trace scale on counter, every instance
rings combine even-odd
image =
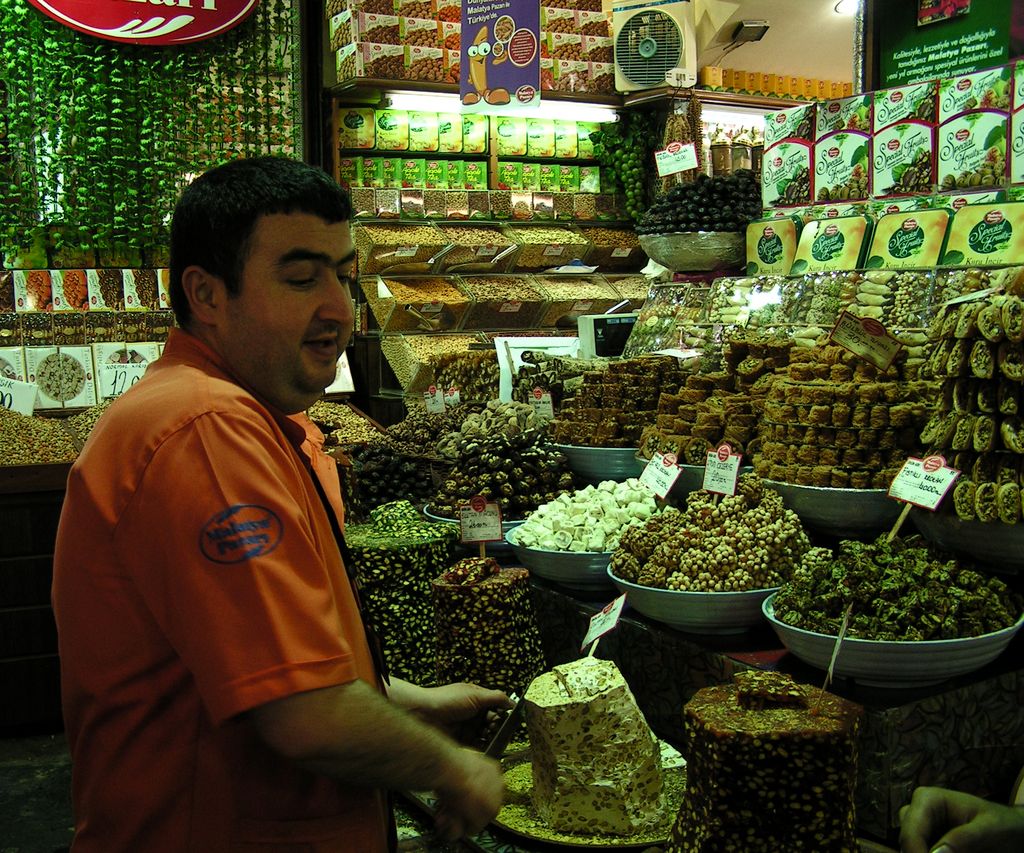
[[[631,313],[582,315],[578,317],[579,355],[584,359],[598,356],[613,357],[621,355],[637,318],[637,313]]]

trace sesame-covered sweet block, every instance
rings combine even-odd
[[[741,672],[733,684],[703,688],[694,695],[684,708],[687,754],[687,786],[666,853],[711,853],[717,851],[812,853],[854,853],[859,849],[854,830],[853,791],[857,768],[856,740],[862,711],[860,706],[819,690],[794,683],[789,676],[775,672]]]
[[[555,831],[631,835],[663,820],[661,751],[629,688],[614,662],[589,657],[558,666],[535,679],[525,694],[526,720],[531,748],[533,775],[532,803],[539,816]]]

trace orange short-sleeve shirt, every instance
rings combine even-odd
[[[360,680],[378,684],[358,609],[324,506],[308,473],[317,470],[333,505],[340,509],[336,475],[317,445],[318,431],[302,415],[290,418],[270,411],[234,381],[216,355],[193,336],[175,329],[159,359],[140,382],[105,412],[71,471],[55,550],[53,602],[58,626],[65,722],[72,754],[77,851],[169,853],[248,850],[375,851],[386,850],[386,809],[381,791],[345,785],[298,768],[267,748],[242,712],[294,693]]]

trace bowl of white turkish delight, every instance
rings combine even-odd
[[[623,482],[606,481],[558,497],[535,510],[524,523],[506,534],[506,540],[524,566],[538,576],[581,591],[607,590],[612,586],[607,574],[608,562],[623,532],[630,527],[644,522],[658,511],[655,496],[634,477]]]

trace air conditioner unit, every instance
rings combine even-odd
[[[612,15],[616,90],[627,92],[667,85],[678,87],[690,87],[696,83],[697,60],[694,3],[689,0],[647,1],[612,5]]]

